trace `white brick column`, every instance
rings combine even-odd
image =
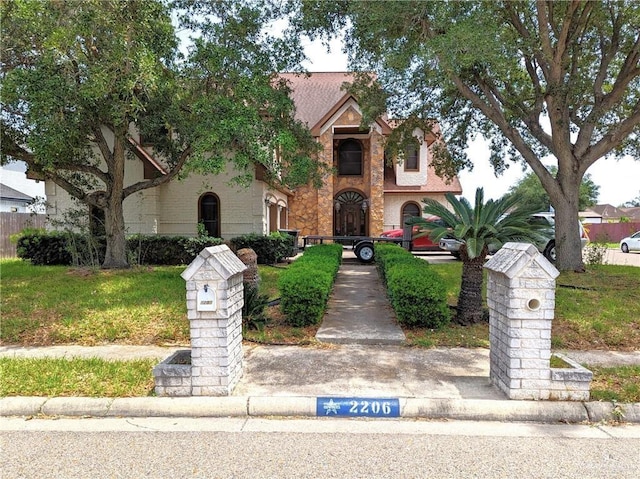
[[[512,399],[548,399],[550,395],[551,381],[550,359],[551,355],[551,328],[555,305],[555,279],[559,274],[553,265],[540,254],[534,245],[521,243],[508,243],[485,264],[488,271],[487,301],[490,311],[490,378],[493,384],[503,391]]]
[[[191,346],[191,395],[196,396],[215,396],[230,395],[242,374],[242,327],[243,281],[242,272],[247,268],[231,251],[225,244],[204,249],[181,275],[186,282],[187,296],[187,316],[190,322]]]

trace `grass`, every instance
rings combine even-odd
[[[591,400],[595,400],[625,402],[640,402],[640,365],[632,366],[608,367],[586,366],[595,374],[591,386]]]
[[[108,397],[133,397],[150,395],[153,391],[154,385],[152,370],[157,361],[153,360],[118,361],[107,361],[95,358],[87,359],[62,359],[0,358],[0,397],[11,396],[61,396]]]
[[[142,344],[189,343],[189,326],[186,317],[185,286],[180,274],[185,267],[171,267],[137,268],[121,271],[107,271],[69,268],[61,266],[37,267],[18,260],[3,260],[0,264],[2,321],[0,335],[1,342],[34,346],[67,343],[87,345],[112,342]]]
[[[135,344],[188,344],[189,335],[185,304],[184,281],[179,277],[184,267],[162,267],[133,269],[126,271],[79,270],[66,267],[35,267],[17,260],[2,260],[0,264],[2,313],[0,335],[3,344],[19,344],[33,346],[59,343],[94,344],[109,342]],[[556,295],[556,318],[553,325],[552,346],[580,349],[638,349],[640,344],[640,304],[637,300],[640,268],[620,266],[593,266],[584,274],[564,273],[559,277]],[[153,389],[152,368],[156,360],[112,362],[95,359],[0,359],[0,395],[120,397],[150,395]],[[471,327],[451,325],[436,331],[419,328],[405,329],[410,345],[418,347],[488,347],[488,324],[479,324]],[[592,400],[640,401],[640,366],[612,368],[593,367],[594,376]],[[252,341],[287,344],[313,344],[317,327],[293,328],[285,324],[277,306],[268,307],[269,320],[263,329],[246,331],[245,337]],[[450,304],[455,304],[459,290],[461,262],[431,265],[442,277],[447,287]],[[259,266],[261,292],[273,300],[278,297],[277,280],[284,267]]]

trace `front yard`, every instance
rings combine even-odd
[[[185,267],[145,267],[122,271],[79,270],[66,267],[35,267],[18,260],[3,260],[0,264],[2,278],[0,340],[3,345],[43,346],[55,344],[72,344],[91,345],[106,343],[146,345],[189,345],[189,326],[186,318],[185,286],[180,274]],[[563,273],[557,280],[556,311],[552,334],[552,347],[571,349],[640,350],[640,302],[637,297],[640,280],[640,268],[621,266],[594,266],[585,274]],[[75,365],[51,363],[47,360],[32,360],[15,365],[18,360],[0,360],[3,379],[0,395],[33,394],[40,389],[42,394],[83,395],[143,395],[151,390],[150,365],[123,363],[131,373],[123,377],[114,375],[108,365],[79,363]],[[488,347],[488,325],[484,323],[469,327],[450,325],[436,331],[423,328],[404,328],[410,345],[414,347]],[[640,367],[610,369],[594,368],[593,399],[640,401]],[[294,328],[286,325],[277,305],[267,307],[268,321],[262,327],[245,330],[245,340],[267,343],[314,345],[317,326]],[[449,303],[453,305],[458,293],[461,263],[433,264],[447,286]],[[273,299],[278,298],[277,279],[284,267],[260,266],[261,292]],[[45,371],[59,370],[61,374],[48,375],[29,385],[28,391],[20,387],[21,379]],[[60,385],[55,376],[73,375],[90,379]],[[140,368],[149,370],[146,379],[138,374]],[[117,382],[133,384],[120,390]],[[105,385],[87,388],[82,383]]]

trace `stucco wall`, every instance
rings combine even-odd
[[[407,202],[414,202],[418,204],[422,210],[423,205],[422,199],[427,196],[445,205],[448,204],[443,194],[432,194],[428,195],[422,194],[387,194],[384,199],[384,231],[388,230],[402,228],[402,220],[401,216],[402,208]]]
[[[220,201],[220,220],[221,236],[226,239],[251,232],[262,233],[267,232],[265,196],[269,193],[280,204],[286,204],[288,198],[280,192],[272,191],[263,181],[254,181],[250,187],[232,186],[228,184],[233,175],[228,172],[213,176],[191,175],[183,180],[175,180],[155,188],[147,189],[126,198],[123,204],[127,234],[139,234],[185,235],[192,236],[197,234],[198,212],[198,201],[201,195],[208,192],[216,193]],[[69,194],[51,182],[46,183],[46,194],[50,205],[48,212],[52,219],[62,220],[64,212],[71,208],[79,208],[78,203],[73,201]],[[131,160],[126,163],[126,185],[143,180],[143,166],[140,160]]]
[[[400,161],[395,164],[396,182],[397,186],[419,186],[427,184],[428,147],[427,143],[424,139],[424,131],[417,129],[412,133],[420,143],[419,153],[419,167],[417,171],[405,171],[405,163]]]

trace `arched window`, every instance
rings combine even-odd
[[[362,158],[363,156],[361,143],[351,138],[340,143],[338,150],[338,175],[362,175]]]
[[[200,197],[199,204],[199,212],[198,221],[203,224],[208,235],[214,237],[220,237],[220,205],[218,196],[212,193],[205,193]]]
[[[416,217],[420,216],[420,207],[415,203],[411,202],[405,204],[402,209],[402,217],[403,225],[405,220],[411,217]]]

